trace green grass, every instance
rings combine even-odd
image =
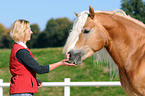
[[[76,82],[81,82],[90,81],[88,82],[95,81],[110,81],[110,73],[104,70],[106,68],[102,67],[99,67],[94,64],[93,63],[92,57],[90,57],[85,60],[84,60],[82,64],[75,67],[68,67],[62,66],[57,68],[53,70],[48,73],[39,75],[40,74],[37,74],[37,78],[38,78],[43,82],[63,82],[64,80],[64,78],[71,78],[71,81]],[[124,91],[122,87],[71,87],[71,96],[126,96]],[[62,48],[47,48],[43,49],[31,49],[32,54],[33,52],[34,57],[41,65],[45,65],[54,63],[59,61],[63,59],[64,58],[64,54],[62,54]],[[0,49],[0,79],[3,79],[5,83],[6,82],[9,82],[11,77],[11,75],[9,72],[9,62],[10,50],[6,49]],[[63,94],[64,88],[62,87],[43,87],[39,89],[39,93],[37,93],[33,96],[64,96],[64,92]],[[8,96],[9,88],[4,88],[4,96]],[[119,79],[115,79],[112,81],[119,81]]]

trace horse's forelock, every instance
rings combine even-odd
[[[83,30],[83,26],[84,26],[88,16],[89,12],[88,11],[85,11],[81,12],[78,16],[78,17],[74,22],[73,27],[70,33],[69,32],[69,36],[63,50],[63,52],[67,52],[71,50],[73,48],[74,48],[75,45],[79,38],[79,36],[81,32],[82,28]]]

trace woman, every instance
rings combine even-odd
[[[11,51],[10,60],[10,64],[9,68],[12,75],[11,81],[10,84],[10,96],[33,96],[33,93],[37,93],[38,92],[38,88],[42,86],[42,82],[40,80],[36,79],[36,73],[40,74],[47,73],[52,70],[60,66],[76,66],[75,64],[71,64],[67,63],[68,59],[68,58],[58,62],[53,64],[47,65],[39,65],[39,64],[34,58],[28,47],[26,45],[27,41],[29,41],[33,32],[31,30],[29,22],[25,20],[16,20],[13,25],[11,29],[10,35],[11,37],[15,42]],[[66,56],[68,57],[68,55]]]

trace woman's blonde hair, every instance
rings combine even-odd
[[[15,41],[18,42],[22,41],[21,42],[25,41],[24,40],[24,37],[25,31],[28,27],[27,23],[28,25],[29,23],[29,21],[25,20],[17,20],[13,23],[10,33],[11,38]]]

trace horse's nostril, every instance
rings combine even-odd
[[[71,52],[66,53],[69,54],[69,58],[71,58],[72,54],[71,56]]]
[[[70,58],[73,56],[70,54],[69,57]]]

